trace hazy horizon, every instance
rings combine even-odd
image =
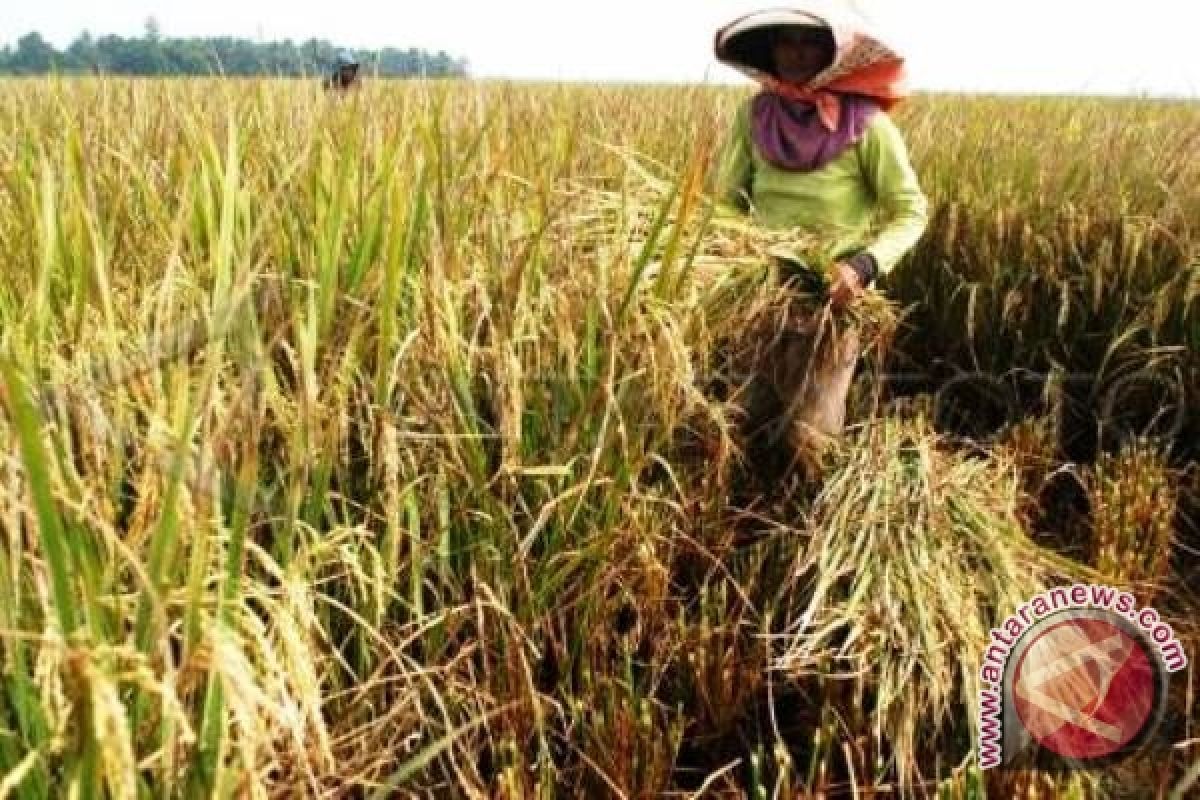
[[[35,30],[61,50],[85,30],[94,35],[140,36],[148,18],[154,17],[164,37],[230,36],[255,40],[327,39],[341,46],[369,49],[413,47],[466,59],[473,78],[525,81],[662,84],[736,84],[744,81],[738,73],[714,62],[711,53],[712,35],[719,26],[748,11],[774,4],[713,0],[698,8],[678,0],[662,0],[654,5],[626,0],[610,0],[601,15],[587,15],[565,3],[541,0],[493,4],[460,0],[410,8],[364,2],[348,11],[326,6],[300,8],[275,0],[168,5],[152,0],[114,0],[102,7],[78,0],[61,0],[7,10],[0,24],[0,45],[14,46],[18,37]],[[1134,96],[1186,99],[1200,98],[1200,60],[1192,55],[1191,33],[1200,28],[1200,6],[1164,0],[1146,0],[1134,11],[1115,14],[1082,2],[1041,3],[1031,0],[968,5],[947,0],[914,0],[903,5],[885,0],[847,2],[863,11],[907,59],[914,90],[943,93]]]

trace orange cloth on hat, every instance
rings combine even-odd
[[[803,87],[783,81],[769,75],[759,79],[766,89],[789,99],[811,103],[816,106],[820,118],[825,127],[831,131],[837,130],[840,122],[841,100],[839,93],[848,92],[873,97],[886,112],[909,95],[905,87],[905,77],[902,63],[881,61],[818,87]]]

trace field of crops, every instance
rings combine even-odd
[[[1194,656],[1200,634],[1200,104],[1133,99],[921,97],[896,112],[932,206],[929,231],[867,306],[881,323],[852,392],[852,429],[819,478],[794,472],[773,443],[748,435],[748,389],[798,298],[778,290],[753,237],[708,200],[714,168],[740,89],[377,83],[342,99],[297,82],[75,80],[0,81],[0,485],[0,797],[869,797],[936,794],[948,798],[1103,796],[1124,785],[1161,797],[1200,773],[1192,671],[1174,676],[1168,749],[1089,774],[981,773],[974,752],[978,671],[988,629],[1040,588],[1080,575],[1127,587],[1162,611]]]

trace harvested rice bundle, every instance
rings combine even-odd
[[[686,172],[673,182],[657,176],[634,154],[623,152],[626,167],[620,191],[579,185],[565,190],[576,212],[562,215],[561,224],[570,226],[574,241],[613,248],[628,255],[633,265],[633,278],[661,287],[665,282],[692,292],[713,313],[725,319],[736,318],[744,330],[744,311],[767,315],[781,328],[801,310],[811,313],[828,310],[824,293],[831,280],[830,239],[802,229],[772,229],[757,224],[744,214],[704,193],[697,179],[699,171]],[[895,330],[896,318],[894,305],[878,292],[870,289],[854,307],[836,315],[839,320],[860,326],[863,340],[870,343]]]
[[[975,718],[969,711],[978,696],[978,674],[990,630],[1056,576],[1074,572],[1068,562],[1038,547],[1024,533],[1016,517],[1018,490],[1016,469],[1006,459],[967,457],[949,448],[934,432],[924,416],[912,419],[884,418],[870,424],[847,443],[840,468],[832,474],[816,500],[805,531],[808,538],[792,568],[792,603],[775,666],[794,676],[854,677],[874,700],[870,732],[876,751],[890,753],[903,781],[920,777],[906,772],[921,764],[916,737],[932,741],[948,724]]]

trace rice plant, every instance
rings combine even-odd
[[[1126,101],[919,98],[899,116],[937,213],[923,243],[857,312],[877,335],[860,426],[821,483],[766,472],[743,433],[749,384],[798,310],[822,302],[787,285],[778,256],[818,261],[819,237],[766,235],[710,199],[711,165],[741,91],[709,87],[595,87],[482,83],[377,83],[343,99],[292,81],[54,79],[0,81],[0,433],[8,444],[0,475],[0,795],[18,797],[571,796],[925,794],[1010,797],[1009,786],[971,769],[969,661],[987,622],[1051,575],[1082,567],[1033,545],[1039,501],[1017,484],[1114,448],[1107,431],[1151,427],[1159,454],[1100,461],[1094,474],[1137,487],[1195,462],[1198,276],[1195,106]],[[1063,388],[1062,416],[1026,461],[888,414],[884,401],[911,391],[876,374],[920,365],[924,392],[966,369],[1090,375]],[[1188,584],[1183,535],[1168,537],[1158,502],[1123,517],[1102,549],[1122,564],[1133,529],[1179,546],[1170,563],[1138,564],[1137,575]],[[1089,781],[1034,775],[1019,791],[1049,796],[1091,793]],[[1045,149],[1029,150],[1028,127],[1045,132]],[[1146,387],[1183,387],[1161,404]],[[926,723],[944,734],[930,743],[916,735]]]

